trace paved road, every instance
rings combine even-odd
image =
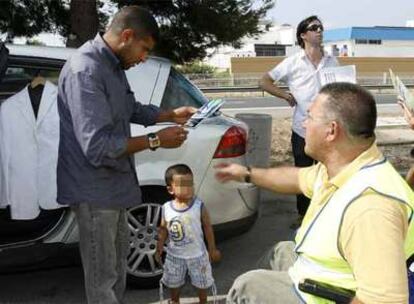
[[[223,105],[222,112],[230,116],[234,116],[239,113],[246,113],[267,114],[271,115],[274,119],[292,117],[293,112],[293,108],[287,105],[287,103],[280,99],[273,97],[250,97],[247,96],[243,97],[224,97],[227,102]],[[396,95],[392,94],[374,94],[377,102],[378,115],[387,114],[395,114],[402,115],[401,109],[396,102]]]
[[[273,97],[223,97],[226,101],[222,108],[250,108],[255,107],[253,108],[259,107],[257,108],[264,107],[286,107],[287,103],[279,98]],[[396,98],[396,94],[374,94],[377,104],[395,104]]]
[[[288,227],[295,217],[295,206],[294,199],[290,196],[277,196],[267,194],[262,201],[259,218],[250,231],[240,236],[222,242],[217,245],[223,253],[223,260],[213,268],[219,294],[225,294],[230,287],[234,279],[240,274],[255,268],[256,263],[263,253],[277,241],[286,239],[293,233]],[[0,275],[0,304],[10,303],[51,304],[85,303],[82,272],[80,266],[6,275]],[[144,304],[156,302],[159,298],[158,289],[142,290],[127,289],[126,298],[126,304]],[[183,290],[184,296],[195,296],[195,292],[192,288],[188,287]]]

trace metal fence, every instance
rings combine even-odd
[[[209,87],[199,88],[205,93],[228,93],[257,92],[261,93],[263,97],[266,93],[257,85],[255,86],[236,86],[230,87],[232,86],[214,87]],[[367,89],[371,91],[376,91],[380,93],[387,90],[392,90],[394,89],[392,85],[390,84],[381,85],[369,84],[363,84],[362,86]],[[413,83],[405,85],[408,88],[414,88],[414,83]],[[280,88],[285,89],[289,89],[285,86],[280,86]]]
[[[263,74],[250,74],[242,76],[232,77],[234,76],[224,77],[217,77],[214,75],[191,74],[185,76],[190,80],[202,90],[206,89],[207,90],[217,88],[236,87],[240,87],[241,89],[251,87],[253,88],[258,86],[259,81]],[[383,74],[369,75],[358,75],[357,82],[361,85],[375,85],[373,86],[391,85],[391,80],[388,75],[388,72]],[[406,84],[409,85],[414,85],[414,74],[412,77],[407,76],[399,78]]]

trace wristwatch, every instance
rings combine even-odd
[[[251,183],[251,167],[249,166],[245,167],[247,168],[247,174],[244,178],[244,182],[247,183]]]
[[[153,151],[155,151],[159,146],[160,148],[160,140],[156,133],[148,133],[147,136],[149,144],[149,149]]]

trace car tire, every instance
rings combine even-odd
[[[127,258],[127,274],[128,284],[136,288],[153,288],[158,286],[163,273],[163,269],[161,265],[155,261],[156,246],[158,238],[158,227],[161,221],[161,210],[162,204],[171,199],[171,197],[164,187],[159,187],[155,186],[151,187],[141,187],[142,192],[143,204],[129,209],[127,213],[129,232],[129,237],[130,251]],[[165,258],[165,252],[162,257]]]

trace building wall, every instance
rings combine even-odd
[[[381,75],[388,72],[390,68],[397,74],[402,76],[405,75],[414,75],[414,58],[377,57],[337,57],[341,65],[356,65],[357,74],[371,75]],[[282,61],[286,57],[253,57],[251,58],[231,58],[231,72],[235,77],[245,75],[261,75],[269,70]]]
[[[374,44],[356,44],[354,40],[350,40],[346,41],[338,41],[326,43],[324,45],[325,49],[331,54],[332,54],[331,48],[335,45],[340,49],[344,45],[348,45],[348,56],[363,57],[414,57],[414,41],[383,40],[382,44],[378,45]]]
[[[381,45],[359,44],[354,44],[354,48],[355,56],[362,57],[366,56],[387,57],[414,57],[414,41],[389,41],[383,40]]]

